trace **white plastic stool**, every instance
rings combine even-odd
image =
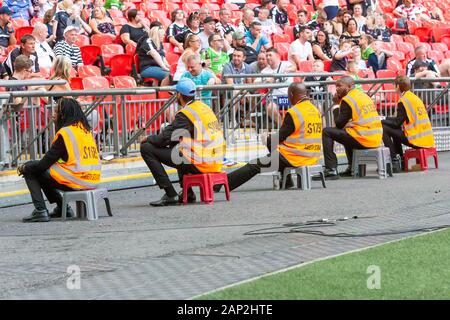
[[[106,189],[93,189],[95,190],[72,191],[68,191],[62,192],[62,220],[66,220],[67,212],[67,206],[69,202],[76,201],[76,217],[91,220],[98,220],[98,214],[97,203],[99,199],[104,199],[109,217],[113,215],[112,214],[108,197],[108,193]]]
[[[388,174],[393,178],[393,171],[391,158],[389,148],[385,147],[379,147],[381,148],[365,149],[353,149],[353,155],[352,172],[353,178],[357,177],[364,177],[366,174],[366,165],[370,163],[376,163],[378,168],[378,173],[379,179],[386,179]]]
[[[311,190],[312,182],[312,177],[319,174],[321,177],[322,185],[326,189],[325,178],[322,165],[311,165],[313,166],[289,167],[285,168],[283,172],[283,178],[282,189],[286,189],[286,183],[288,175],[297,176],[297,188],[300,188],[302,190]],[[274,184],[275,190],[277,185],[279,185],[280,173],[275,171],[274,176]]]

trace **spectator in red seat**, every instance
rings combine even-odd
[[[17,43],[11,21],[11,11],[6,7],[1,7],[0,10],[0,46],[2,50],[1,54],[6,53],[6,49],[7,49],[9,45],[13,45]]]
[[[245,62],[248,64],[255,62],[257,59],[258,54],[254,48],[247,45],[246,44],[246,38],[244,33],[239,31],[236,31],[232,36],[232,47],[230,51],[232,54],[232,52],[235,48],[240,47],[244,49],[246,53],[246,58]]]
[[[365,16],[367,15],[367,9],[366,0],[346,0],[347,4],[347,9],[353,12],[354,11],[354,7],[356,4],[360,4],[362,8],[363,12],[362,14]]]
[[[163,85],[169,85],[169,78],[170,66],[165,58],[164,48],[162,44],[164,37],[164,28],[161,26],[153,26],[147,35],[141,38],[137,43],[136,52],[139,56],[139,68],[142,78],[155,78]]]
[[[387,27],[385,23],[386,17],[384,14],[382,15],[378,15],[375,20],[376,26],[374,30],[374,39],[381,40],[385,42],[390,42],[391,37],[392,33],[391,29]]]
[[[186,39],[185,44],[185,49],[179,59],[178,62],[176,71],[173,77],[173,82],[178,82],[183,74],[187,71],[186,68],[187,59],[189,56],[196,55],[200,55],[201,43],[199,38],[198,35],[193,34],[189,34]]]
[[[127,45],[129,44],[136,45],[139,39],[143,36],[149,31],[149,27],[142,21],[136,9],[130,9],[127,13],[128,23],[122,26],[120,33],[121,39],[124,44]]]
[[[323,61],[330,60],[332,60],[332,58],[336,52],[336,51],[331,45],[328,36],[328,34],[322,30],[318,30],[316,37],[316,41],[314,42],[312,47],[314,59],[319,59]]]
[[[66,23],[67,26],[73,26],[80,30],[79,34],[85,35],[88,36],[92,33],[92,30],[88,23],[87,24],[81,16],[81,11],[78,5],[77,6],[73,5],[71,11],[70,10],[71,13]]]
[[[58,4],[58,11],[54,16],[52,25],[53,29],[52,34],[56,36],[56,42],[64,40],[64,30],[65,30],[67,26],[67,22],[72,12],[72,8],[73,4],[72,0],[64,0]]]
[[[257,7],[254,8],[254,16],[256,17],[258,16],[261,9],[266,9],[270,11],[270,7],[272,3],[272,1],[270,0],[261,0],[261,5]]]
[[[347,40],[352,42],[357,45],[359,44],[359,40],[361,37],[361,33],[358,31],[357,26],[357,21],[353,18],[352,18],[348,20],[346,27],[346,31],[341,35],[340,40]]]
[[[304,28],[300,30],[299,37],[298,39],[291,43],[289,48],[288,55],[288,59],[291,63],[295,65],[296,69],[299,70],[300,62],[308,60],[314,60],[313,56],[312,45],[311,47],[312,31],[309,29],[304,27]]]
[[[92,33],[95,34],[109,34],[114,35],[116,34],[114,26],[112,19],[107,16],[106,13],[106,9],[103,7],[95,7],[93,10],[94,18],[90,19],[90,20],[89,24],[92,29]]]
[[[360,4],[355,4],[353,10],[353,17],[356,21],[357,23],[357,27],[358,31],[362,31],[363,28],[366,23],[366,18],[362,13],[362,5]]]
[[[422,13],[422,9],[415,5],[412,0],[403,0],[403,4],[395,8],[392,14],[398,18],[402,18],[406,20],[417,20],[417,17]]]
[[[209,37],[217,33],[216,26],[217,20],[210,16],[209,16],[207,17],[206,17],[203,23],[203,26],[204,30],[198,34],[201,41],[202,49],[207,49],[209,46]]]
[[[289,21],[288,17],[287,8],[289,4],[289,0],[277,0],[276,5],[276,6],[272,8],[271,13],[272,18],[275,24],[279,26],[282,30],[287,25],[289,25]]]
[[[55,59],[52,69],[53,74],[49,80],[64,80],[67,82],[64,84],[47,86],[44,88],[48,91],[71,91],[70,83],[71,61],[68,57],[64,56],[60,56]],[[53,97],[54,102],[56,102],[63,97],[61,96],[59,97]],[[48,103],[49,98],[47,97],[40,98],[46,103]]]
[[[34,37],[36,42],[35,44],[35,48],[38,58],[39,63],[42,68],[50,69],[53,64],[53,60],[55,60],[55,55],[52,48],[50,46],[47,41],[48,31],[46,26],[42,23],[39,22],[35,24],[34,29],[32,34]]]
[[[183,49],[183,44],[182,42],[178,42],[176,38],[177,36],[184,33],[188,29],[186,25],[184,23],[184,17],[185,19],[184,13],[181,9],[177,9],[171,12],[171,19],[172,23],[168,28],[166,31],[166,38],[175,48],[174,52],[183,52],[184,48]]]
[[[428,70],[432,71],[438,74],[440,74],[440,69],[434,60],[427,58],[426,48],[420,45],[415,48],[414,54],[415,52],[415,58],[411,60],[407,63],[406,70],[406,76],[410,77],[414,74],[413,73],[412,67],[416,61],[423,61],[428,64]]]
[[[54,48],[54,52],[56,57],[61,56],[65,56],[69,57],[72,63],[72,67],[76,68],[80,65],[83,65],[83,62],[80,49],[76,44],[77,37],[78,33],[78,29],[72,26],[66,28],[64,32],[64,40],[57,42]]]
[[[374,60],[369,59],[368,64],[370,68],[371,66],[375,74],[379,70],[383,70],[387,69],[387,59],[393,55],[393,53],[387,50],[383,49],[381,41],[375,41],[373,45],[374,52],[376,57],[376,61]]]
[[[45,14],[45,12],[52,9],[56,10],[56,6],[58,2],[57,0],[48,0],[50,1],[44,0],[32,0],[34,11],[33,15],[39,18],[43,18]]]
[[[248,46],[252,47],[254,49],[259,53],[262,49],[266,50],[271,47],[271,43],[269,39],[264,35],[262,33],[262,28],[261,23],[257,22],[259,21],[254,21],[251,25],[250,31],[249,31],[245,34],[246,38],[246,42]]]
[[[346,11],[347,10],[340,9],[338,12],[336,17],[331,22],[334,28],[336,35],[339,36],[344,32],[345,26],[344,28],[345,25],[343,21],[344,19],[344,14]],[[348,19],[352,18],[351,17],[351,15],[349,15]]]
[[[198,16],[200,20],[200,27],[202,28],[205,19],[210,16],[210,11],[208,7],[201,7],[198,12]]]
[[[252,72],[250,73],[259,73],[267,67],[267,61],[265,52],[258,53],[257,60],[251,63],[250,66],[252,68]]]
[[[299,33],[301,28],[306,27],[308,27],[308,24],[307,11],[303,9],[302,9],[297,12],[297,23],[294,27],[293,31],[294,35],[294,39],[298,39]]]
[[[272,35],[277,33],[277,28],[273,21],[274,20],[269,19],[269,16],[270,12],[268,9],[262,8],[259,12],[258,18],[254,20],[260,22],[262,27],[262,33],[269,39]]]
[[[333,23],[329,21],[325,21],[323,30],[327,35],[331,46],[334,50],[338,50],[340,42],[338,33],[337,32],[335,28]]]
[[[35,77],[40,78],[40,74],[39,63],[35,48],[35,38],[31,35],[24,35],[21,39],[21,44],[19,48],[16,48],[11,51],[8,56],[4,63],[4,66],[9,75],[12,76],[14,72],[14,62],[19,55],[24,55],[30,59],[33,63],[32,69],[33,71],[31,77]]]
[[[346,71],[347,67],[347,63],[352,57],[353,52],[352,49],[352,42],[348,41],[342,41],[340,45],[340,50],[336,52],[334,56],[333,57],[330,69],[331,72],[340,71]]]
[[[316,18],[317,19],[311,20],[308,24],[308,28],[313,31],[313,36],[314,38],[318,30],[323,29],[323,23],[327,21],[325,12],[321,11],[320,10]]]
[[[52,10],[47,10],[45,14],[43,20],[43,24],[47,27],[48,33],[48,42],[54,45],[55,39],[56,39],[56,35],[53,32],[53,26],[55,22],[53,19],[54,13],[54,11]]]
[[[193,12],[188,16],[187,21],[187,30],[181,34],[180,34],[175,37],[177,41],[183,44],[186,44],[186,40],[188,36],[192,34],[195,35],[199,35],[202,31],[200,28],[200,20],[199,16],[197,12]]]
[[[232,24],[231,23],[231,14],[230,10],[226,8],[222,8],[219,12],[219,21],[216,25],[216,29],[217,29],[223,38],[227,34],[228,34],[232,33],[236,31],[237,27]]]
[[[254,11],[249,8],[244,8],[243,10],[243,14],[242,21],[238,24],[237,31],[241,31],[241,32],[245,33],[250,30],[251,23],[253,22],[255,18]]]

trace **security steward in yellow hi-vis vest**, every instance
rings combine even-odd
[[[353,149],[361,149],[376,148],[381,145],[382,137],[382,124],[374,103],[370,97],[360,90],[354,88],[354,81],[352,77],[347,76],[339,79],[336,84],[336,94],[333,99],[335,103],[339,103],[339,107],[334,110],[334,117],[336,128],[328,127],[323,130],[323,145],[325,165],[325,177],[328,179],[338,179],[339,177],[337,170],[338,161],[333,149],[335,141],[342,144],[345,149],[349,165],[347,169],[339,175],[344,176],[350,176],[353,152]]]
[[[383,129],[383,139],[384,145],[390,149],[391,156],[393,163],[393,167],[398,171],[403,163],[403,155],[402,144],[406,145],[413,148],[430,148],[435,146],[433,133],[431,123],[429,119],[428,114],[423,102],[418,96],[411,92],[411,82],[409,78],[405,76],[398,76],[395,80],[395,84],[396,90],[402,95],[397,104],[397,112],[396,117],[389,117],[382,121]]]
[[[18,167],[18,174],[24,176],[27,185],[35,208],[31,215],[23,219],[24,222],[46,222],[53,218],[61,217],[62,203],[61,195],[57,190],[65,191],[95,189],[100,181],[101,165],[97,147],[88,122],[78,102],[71,98],[60,98],[58,102],[54,118],[56,134],[49,150],[40,161],[30,161]],[[44,192],[49,202],[58,204],[49,216],[43,197],[42,191]],[[74,217],[74,211],[68,205],[67,212],[68,217]]]
[[[209,106],[200,101],[195,101],[196,86],[191,79],[181,79],[176,86],[178,104],[183,108],[177,113],[173,122],[169,125],[159,134],[146,137],[141,140],[141,155],[152,173],[159,187],[165,190],[164,196],[160,200],[149,203],[153,206],[165,206],[178,204],[181,199],[175,190],[162,164],[176,168],[178,172],[180,183],[182,183],[183,175],[188,173],[193,174],[221,172],[226,147],[220,123]],[[188,193],[188,202],[192,203],[197,200],[191,188]]]
[[[278,139],[275,137],[268,137],[266,145],[271,153],[267,156],[253,160],[240,169],[234,171],[228,175],[229,185],[230,189],[233,190],[246,182],[259,173],[265,168],[271,172],[277,170],[281,172],[287,167],[297,167],[317,164],[319,159],[322,154],[321,147],[322,123],[321,115],[317,108],[310,102],[308,92],[305,85],[301,83],[292,83],[288,89],[288,98],[292,106],[285,115],[282,124],[278,133]],[[290,179],[286,183],[287,188],[293,185]]]

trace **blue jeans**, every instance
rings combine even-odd
[[[168,71],[164,71],[161,67],[157,66],[150,66],[142,71],[141,74],[142,78],[154,78],[160,81],[167,77],[169,74],[169,72]]]
[[[331,20],[335,18],[337,15],[339,8],[338,6],[328,6],[324,8],[324,10],[327,15],[327,20]]]

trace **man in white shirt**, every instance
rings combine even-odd
[[[206,17],[203,23],[203,26],[204,30],[198,34],[199,37],[201,41],[201,50],[209,48],[209,44],[208,40],[211,35],[216,34],[216,23],[219,21],[210,16]]]
[[[286,110],[290,107],[288,99],[288,86],[289,84],[293,82],[293,77],[285,77],[287,78],[279,77],[270,77],[266,78],[262,77],[263,78],[256,78],[254,83],[262,82],[265,83],[283,83],[288,85],[285,88],[272,89],[272,99],[268,99],[267,106],[267,111],[268,115],[278,127],[281,123],[281,118],[279,114],[279,110]],[[282,74],[295,72],[296,68],[290,61],[281,61],[280,55],[277,49],[272,47],[266,50],[267,67],[262,70],[260,74]]]
[[[48,35],[48,29],[43,23],[37,22],[34,27],[33,33],[32,34],[35,38],[35,49],[38,56],[39,63],[41,68],[44,68],[50,70],[53,64],[53,60],[55,59],[55,55],[52,49],[49,45],[46,39]]]
[[[299,69],[300,61],[313,60],[313,56],[312,47],[310,42],[312,37],[312,32],[309,28],[305,27],[301,27],[300,30],[298,39],[291,43],[288,53],[288,60],[292,62]]]

